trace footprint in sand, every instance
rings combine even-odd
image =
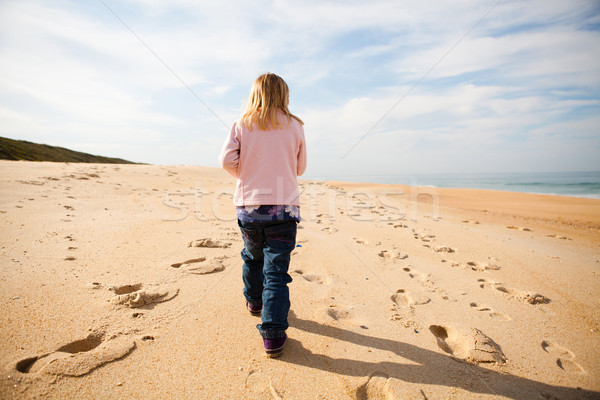
[[[94,332],[83,339],[72,342],[63,346],[52,352],[22,359],[14,365],[14,369],[20,373],[27,374],[46,374],[64,376],[82,376],[103,365],[125,357],[135,348],[135,342],[128,337],[110,336],[102,332]]]
[[[575,357],[574,353],[568,349],[562,346],[556,344],[550,341],[544,340],[541,344],[542,349],[551,356],[555,358],[556,365],[561,369],[566,372],[577,373],[585,373],[585,369],[580,365],[574,361]]]
[[[429,282],[429,280],[430,274],[424,274],[412,269],[408,267],[404,267],[403,270],[405,272],[409,275],[410,278],[415,279],[420,282],[422,283]]]
[[[227,257],[223,256],[215,256],[217,257],[212,257],[209,261],[205,263],[207,257],[201,257],[184,261],[182,262],[171,264],[171,267],[179,269],[184,272],[188,273],[201,275],[213,273],[223,271],[225,268],[223,264],[223,260]]]
[[[368,245],[369,243],[369,241],[365,239],[354,237],[356,238],[353,238],[355,242],[359,244]]]
[[[502,268],[496,263],[496,259],[492,257],[488,257],[488,261],[482,262],[469,261],[466,263],[461,263],[451,260],[442,259],[441,262],[449,262],[452,267],[457,267],[465,269],[470,269],[474,271],[481,272],[492,270],[499,270]]]
[[[412,230],[414,238],[422,241],[427,243],[432,241],[435,240],[435,235],[429,234],[428,232],[424,231],[419,231],[414,229]]]
[[[430,298],[423,294],[418,294],[410,292],[404,289],[398,289],[395,294],[391,295],[391,300],[396,304],[400,306],[406,306],[410,307],[418,305],[422,305],[427,304],[431,302]]]
[[[466,267],[469,268],[474,271],[482,272],[490,270],[499,270],[502,268],[496,264],[492,262],[484,262],[480,263],[472,261],[470,261],[466,263]]]
[[[496,319],[502,321],[508,321],[512,319],[507,315],[502,313],[501,313],[493,311],[494,310],[489,307],[484,305],[481,305],[481,306],[474,302],[471,302],[469,306],[477,311],[487,313],[491,318]]]
[[[38,181],[31,181],[17,180],[16,182],[22,183],[23,184],[27,184],[39,186],[43,186],[46,182]]]
[[[251,369],[246,378],[245,384],[245,388],[251,393],[251,398],[267,399],[278,400],[282,400],[282,398],[279,394],[279,392],[276,387],[273,383],[272,379],[265,374]]]
[[[438,247],[434,247],[433,250],[438,253],[454,253],[458,250],[457,249],[447,246],[436,246]]]
[[[230,242],[224,242],[219,240],[215,240],[208,238],[201,238],[203,239],[198,239],[190,242],[188,243],[188,247],[194,247],[215,248],[228,248],[232,245],[231,244]]]
[[[515,226],[511,225],[506,227],[507,229],[518,230],[530,232],[531,230],[531,229],[524,227]]]
[[[504,363],[506,359],[499,345],[479,330],[474,328],[452,327],[448,327],[440,325],[431,325],[429,329],[436,339],[438,347],[455,358],[466,361],[477,363]]]
[[[484,279],[478,279],[479,286],[483,289],[486,288],[491,288],[515,298],[519,300],[529,302],[527,303],[535,305],[538,304],[546,304],[550,302],[550,299],[538,293],[526,292],[513,289],[507,287],[503,284],[499,282],[495,282]]]
[[[307,281],[319,284],[325,284],[326,282],[326,278],[317,274],[301,274],[302,278]]]
[[[321,285],[330,283],[330,279],[327,278],[318,274],[308,273],[304,273],[304,271],[300,269],[295,269],[291,271],[292,274],[296,274],[301,276],[306,281],[315,283]]]
[[[338,231],[338,229],[334,227],[325,227],[320,230],[326,233],[330,234],[334,233]]]
[[[391,313],[390,320],[393,321],[398,322],[405,328],[415,328],[422,331],[422,327],[415,319],[415,311],[414,307],[406,305],[398,305],[407,300],[400,298],[395,301],[390,309]]]
[[[420,330],[423,329],[418,322],[414,319],[415,315],[415,306],[418,306],[430,303],[431,299],[423,294],[414,294],[404,289],[398,289],[391,297],[393,304],[391,308],[390,307],[391,315],[390,320],[400,322],[404,328],[416,328]]]
[[[563,236],[555,234],[549,234],[551,235],[546,235],[547,237],[559,239],[564,240],[572,240],[572,239],[565,236]]]
[[[389,399],[397,399],[404,398],[404,394],[402,394],[394,388],[393,382],[393,378],[391,378],[386,374],[382,372],[375,372],[367,377],[366,382],[361,385],[353,391],[354,397],[358,400]]]
[[[330,318],[335,321],[338,321],[350,319],[354,316],[350,309],[343,307],[339,307],[333,304],[328,307],[325,311],[326,316]]]
[[[383,250],[378,253],[379,258],[380,257],[386,259],[404,259],[408,258],[408,255],[397,251],[387,250]]]
[[[390,320],[391,321],[399,322],[404,328],[411,328],[419,330],[422,330],[422,326],[415,320],[414,309],[410,307],[398,307],[395,303],[390,309],[391,313]]]
[[[168,301],[172,299],[178,295],[180,289],[170,289],[162,287],[152,287],[144,288],[143,285],[138,283],[139,284],[132,284],[112,286],[108,289],[114,292],[114,296],[109,302],[114,305],[135,308]]]

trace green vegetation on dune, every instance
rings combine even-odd
[[[29,142],[28,141],[16,140],[0,137],[0,159],[13,160],[42,161],[62,162],[97,163],[128,164],[135,164],[133,162],[117,158],[103,157],[75,151],[64,148]]]

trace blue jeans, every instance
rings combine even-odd
[[[291,253],[295,247],[295,243],[297,228],[297,222],[293,220],[261,222],[246,222],[238,220],[244,243],[244,248],[241,252],[241,257],[244,262],[242,274],[244,285],[243,295],[248,302],[258,306],[262,303],[261,324],[256,325],[263,338],[277,338],[282,337],[289,326],[287,319],[290,306],[288,283],[293,280],[288,273]]]

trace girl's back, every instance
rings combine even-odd
[[[306,168],[306,154],[305,150],[303,126],[296,120],[280,113],[278,126],[268,130],[254,129],[250,130],[239,120],[232,129],[230,143],[235,146],[239,142],[239,156],[237,170],[231,163],[236,156],[224,149],[225,158],[223,163],[224,167],[229,161],[231,166],[228,171],[234,170],[237,174],[238,181],[235,194],[235,206],[268,204],[277,205],[299,205],[297,181],[297,176],[302,174]]]
[[[302,175],[306,168],[306,148],[302,121],[288,111],[289,94],[287,86],[283,80],[274,74],[265,74],[257,79],[252,89],[246,112],[239,121],[234,124],[221,152],[220,163],[230,174],[237,178],[234,204],[238,206],[259,205],[299,205],[297,176]]]

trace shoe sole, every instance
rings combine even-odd
[[[276,358],[280,357],[283,353],[283,351],[287,343],[287,338],[283,345],[279,348],[270,350],[265,350],[268,358]]]
[[[261,310],[257,311],[253,311],[249,308],[248,304],[250,303],[246,303],[246,306],[251,315],[256,316],[260,316],[262,311],[262,307]]]

